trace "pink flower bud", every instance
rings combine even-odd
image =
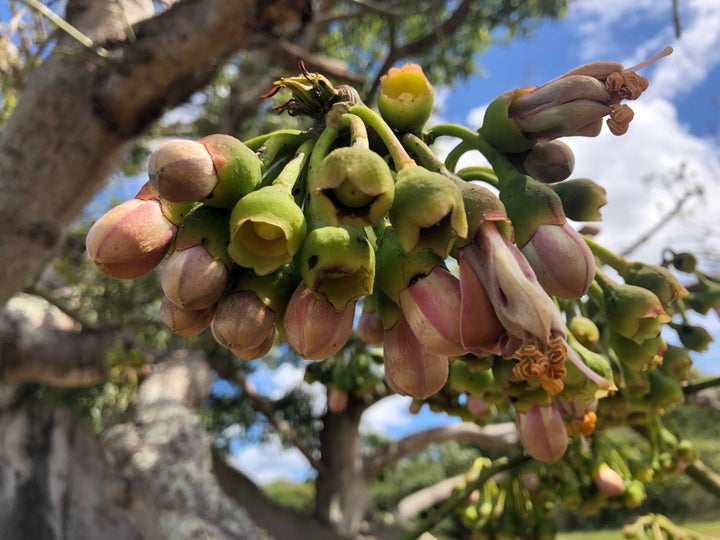
[[[109,211],[98,219],[87,234],[86,241],[87,252],[95,265],[101,272],[118,279],[133,279],[149,273],[160,263],[172,241],[176,228],[163,214],[160,204],[157,200],[143,200],[133,199],[124,202]]]
[[[557,407],[553,406],[546,407],[534,405],[526,412],[516,412],[516,421],[521,442],[526,451],[536,460],[549,463],[556,461],[564,455],[568,445],[567,432],[563,420]]]
[[[164,199],[174,202],[188,202],[199,201],[208,196],[214,189],[218,182],[218,178],[211,155],[201,142],[187,140],[173,140],[163,144],[153,151],[149,158],[148,173],[150,180]]]
[[[400,292],[399,298],[403,313],[411,329],[422,345],[434,352],[440,353],[450,357],[461,356],[466,352],[461,345],[460,326],[460,284],[458,279],[442,267],[436,266],[428,275],[420,277],[406,289]]]
[[[609,497],[618,497],[622,495],[625,489],[624,481],[620,475],[616,471],[605,464],[603,464],[593,473],[593,480],[599,491]]]
[[[348,401],[348,394],[342,391],[334,389],[330,389],[328,393],[328,402],[327,400],[328,411],[335,414],[339,414],[344,412],[347,407]]]
[[[161,285],[165,294],[171,301],[185,309],[194,310],[206,309],[214,304],[219,300],[227,285],[229,276],[228,268],[220,261],[214,258],[203,245],[196,245],[180,251],[175,251],[168,259],[161,273]]]
[[[384,330],[381,317],[378,311],[376,310],[365,309],[365,305],[363,310],[359,317],[356,332],[365,343],[373,345],[378,345],[383,343],[384,335]]]
[[[161,317],[165,325],[175,334],[185,337],[192,337],[198,335],[210,325],[215,311],[215,306],[200,310],[187,310],[180,307],[175,304],[165,296],[162,301],[160,309]]]
[[[242,290],[234,292],[224,297],[219,303],[211,327],[213,336],[219,344],[233,351],[236,356],[245,359],[254,359],[265,355],[273,345],[275,337],[275,313],[259,299],[255,292]]]
[[[446,383],[449,373],[449,361],[446,355],[432,352],[423,346],[418,340],[405,318],[401,317],[392,328],[386,331],[384,343],[384,355],[385,377],[388,385],[395,393],[411,396],[418,399],[425,399],[438,392]]]
[[[520,249],[533,269],[540,284],[547,293],[562,298],[580,298],[588,289],[595,275],[595,259],[589,248],[580,236],[566,221],[562,226],[543,224],[539,225],[535,233],[527,244]]]
[[[283,323],[286,339],[291,348],[303,358],[310,360],[322,360],[338,352],[346,343],[352,330],[355,305],[354,301],[347,304],[343,311],[338,313],[331,304],[316,295],[302,282],[297,288],[290,299],[284,316]]]

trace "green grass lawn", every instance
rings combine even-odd
[[[562,533],[557,536],[558,540],[615,540],[624,538],[617,528],[612,530],[586,531],[567,533]],[[683,529],[704,535],[704,539],[720,540],[720,521],[707,521],[703,522],[693,522],[680,525]]]

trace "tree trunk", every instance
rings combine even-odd
[[[342,534],[351,535],[360,531],[363,520],[370,506],[368,478],[365,473],[363,465],[361,441],[359,430],[360,418],[367,405],[351,397],[345,410],[338,414],[327,412],[323,418],[323,426],[320,436],[322,467],[316,480],[316,515],[321,521],[331,524]]]
[[[82,422],[66,409],[53,410],[7,409],[0,416],[0,530],[5,540],[139,540],[143,538],[122,512],[108,500],[107,490],[122,492],[124,483],[113,475],[102,459],[97,441]]]

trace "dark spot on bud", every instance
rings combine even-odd
[[[318,262],[318,256],[314,255],[308,259],[308,267],[311,271]]]
[[[412,277],[408,284],[409,287],[421,279],[427,276],[428,274],[421,273]]]

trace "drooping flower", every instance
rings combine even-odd
[[[237,290],[226,296],[219,302],[211,326],[213,336],[219,344],[231,350],[237,357],[248,360],[259,358],[267,354],[274,344],[276,332],[274,327],[275,317],[275,312],[260,299],[254,291],[242,290]]]
[[[567,431],[561,415],[556,405],[547,406],[534,405],[524,412],[516,411],[516,422],[522,445],[531,456],[539,461],[547,463],[555,462],[562,457],[567,449],[568,443]]]

